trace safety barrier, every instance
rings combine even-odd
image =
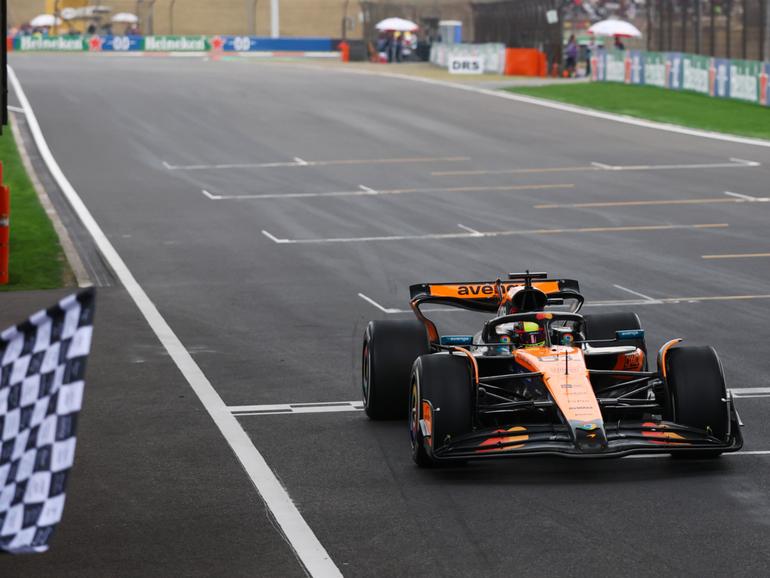
[[[430,62],[435,65],[446,68],[451,59],[460,58],[479,58],[483,59],[483,73],[503,74],[505,70],[505,45],[500,43],[478,44],[453,44],[435,43],[431,46],[430,57]]]
[[[337,52],[338,42],[330,38],[270,38],[251,36],[217,35],[211,36],[138,36],[96,35],[94,36],[19,36],[8,39],[8,50],[28,52],[87,52],[240,52],[320,53],[327,52]]]
[[[598,81],[655,86],[675,90],[687,90],[714,97],[740,100],[770,106],[770,63],[766,62],[717,58],[674,52],[652,52],[631,50],[627,51],[603,51],[592,57],[592,80]]]
[[[541,50],[522,48],[507,48],[501,43],[473,44],[451,44],[435,43],[431,46],[430,63],[444,68],[448,67],[449,61],[456,58],[483,58],[483,73],[534,76],[547,76],[547,62],[545,54]]]
[[[3,165],[0,161],[0,284],[7,284],[9,281],[9,259],[10,219],[10,194],[9,187],[3,185]]]

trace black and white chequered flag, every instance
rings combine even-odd
[[[35,314],[22,323],[0,333],[0,550],[13,553],[46,551],[55,526],[62,518],[67,478],[74,461],[77,417],[82,404],[85,368],[92,338],[95,294],[91,288],[63,299],[55,306]]]

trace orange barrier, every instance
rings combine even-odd
[[[506,61],[504,73],[506,75],[539,76],[547,76],[548,70],[546,54],[536,49],[526,48],[506,48]]]
[[[10,203],[10,193],[8,187],[0,185],[0,284],[7,284],[9,281],[9,263]],[[0,163],[0,183],[2,183],[2,163]]]
[[[342,62],[346,62],[346,63],[350,61],[350,47],[348,43],[344,41],[341,41],[338,46],[341,53],[341,58]]]

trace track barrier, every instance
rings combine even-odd
[[[686,90],[718,98],[734,99],[766,106],[770,105],[770,63],[756,61],[718,58],[674,52],[651,52],[634,50],[622,51],[609,50],[595,54],[591,60],[592,80],[599,82],[614,82],[637,85],[646,85],[675,90]]]
[[[0,161],[0,284],[8,284],[9,280],[9,258],[10,248],[9,244],[10,234],[10,192],[9,187],[2,184],[3,178],[2,164]]]

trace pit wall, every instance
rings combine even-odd
[[[655,86],[673,90],[686,90],[718,98],[726,98],[770,106],[770,63],[765,62],[715,58],[674,52],[653,52],[630,50],[626,51],[602,51],[591,58],[591,77],[593,81]]]

